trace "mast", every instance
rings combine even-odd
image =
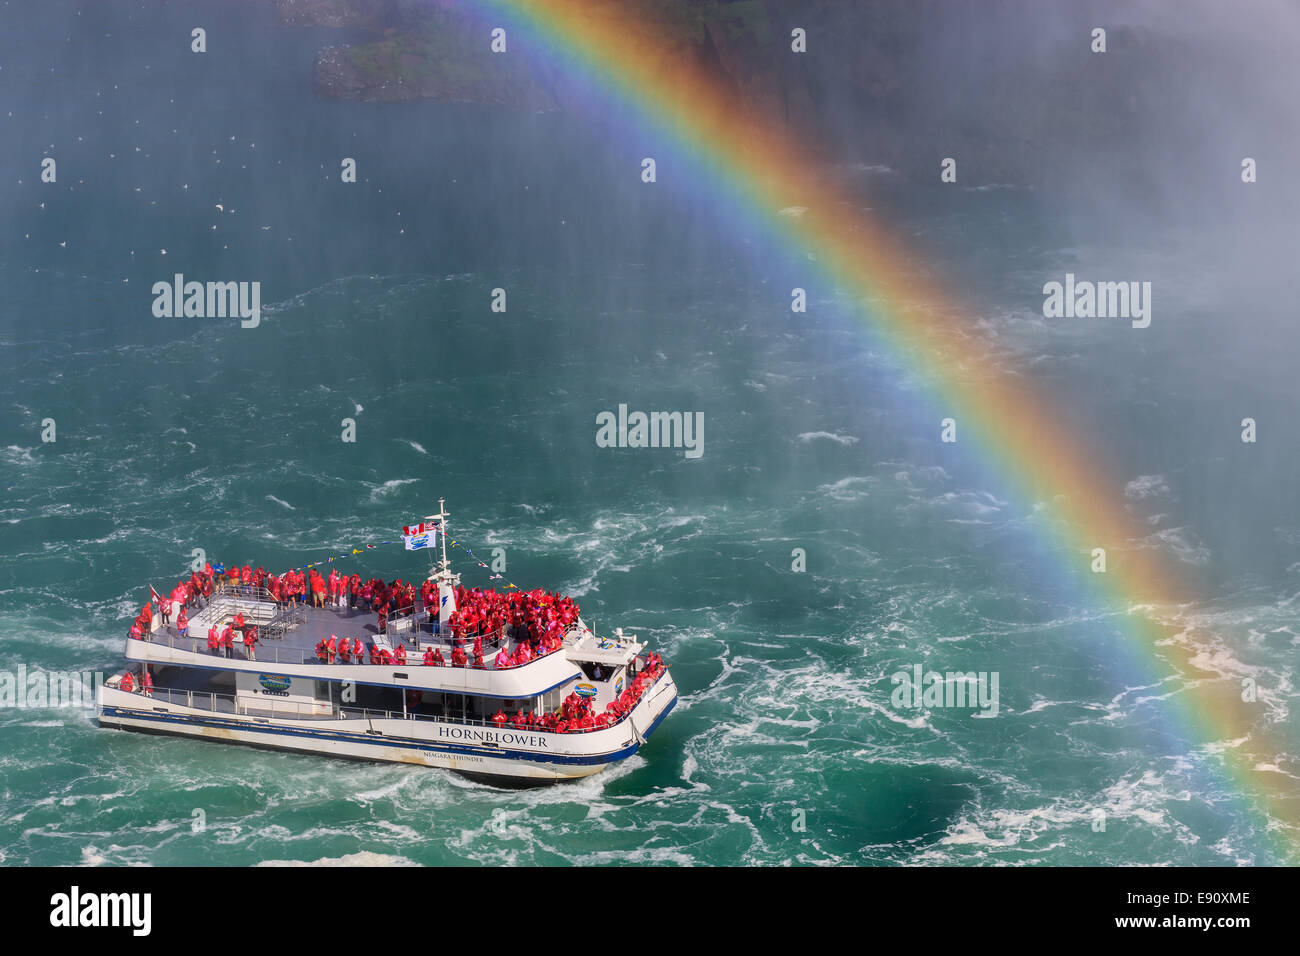
[[[445,499],[439,498],[439,512],[433,515],[429,515],[424,518],[425,522],[438,522],[441,548],[441,561],[430,569],[430,579],[440,583],[459,584],[459,576],[451,573],[446,547],[446,519],[450,516],[445,510]]]
[[[438,529],[436,533],[441,533],[441,561],[430,569],[430,580],[437,584],[438,592],[437,618],[440,625],[445,624],[456,609],[455,594],[454,587],[460,583],[460,576],[451,571],[446,548],[446,520],[449,516],[445,509],[445,499],[439,498],[439,513],[424,517],[425,522],[438,522]]]

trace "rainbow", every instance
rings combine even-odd
[[[795,253],[811,254],[828,285],[848,291],[860,304],[859,317],[921,381],[935,401],[960,422],[962,446],[977,445],[1018,501],[1047,506],[1050,544],[1066,557],[1072,577],[1088,569],[1094,547],[1107,549],[1108,573],[1091,575],[1091,597],[1113,615],[1134,651],[1155,675],[1195,671],[1187,650],[1161,642],[1167,635],[1154,613],[1193,604],[1191,591],[1155,549],[1139,545],[1146,534],[1123,507],[1123,483],[1108,471],[1104,455],[1082,443],[1052,412],[1052,403],[1022,378],[1004,373],[969,347],[971,329],[962,325],[963,311],[935,281],[916,277],[923,271],[897,238],[862,212],[856,197],[819,175],[819,165],[792,136],[757,116],[737,110],[716,80],[672,50],[679,41],[655,19],[660,9],[628,0],[488,0],[481,6],[502,18],[512,44],[520,43],[588,79],[675,155],[687,157],[710,190]],[[1223,743],[1225,772],[1282,858],[1300,859],[1300,796],[1287,790],[1288,776],[1267,770],[1287,748],[1264,727],[1259,705],[1241,701],[1241,688],[1231,680],[1199,681],[1172,698],[1169,706],[1194,741]],[[778,211],[793,206],[807,207],[802,216],[782,216]]]

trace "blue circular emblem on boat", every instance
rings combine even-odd
[[[276,675],[258,674],[258,681],[263,688],[269,691],[287,691],[291,685],[291,678],[283,675]]]
[[[575,692],[580,696],[586,698],[591,698],[597,695],[597,689],[591,684],[578,684],[575,689]]]

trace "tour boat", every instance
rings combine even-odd
[[[580,616],[552,635],[551,650],[520,664],[520,642],[537,645],[509,623],[478,637],[482,648],[480,666],[425,665],[429,657],[465,660],[462,649],[472,640],[454,618],[458,594],[468,596],[447,560],[446,507],[441,501],[439,514],[427,516],[420,527],[441,540],[441,560],[430,569],[425,593],[433,598],[386,619],[347,602],[324,607],[280,599],[255,584],[223,586],[188,606],[188,638],[155,613],[143,632],[126,640],[127,668],[100,685],[96,715],[103,726],[322,755],[440,767],[495,781],[546,782],[588,776],[637,753],[677,702],[676,687],[666,665],[632,634],[596,635]],[[332,635],[360,637],[365,643],[364,663],[333,662],[317,648]],[[239,616],[253,638],[251,652],[237,630],[228,656],[211,652],[205,639],[211,627],[230,628]],[[401,647],[406,663],[393,659]]]

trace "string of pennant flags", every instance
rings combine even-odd
[[[336,560],[361,554],[380,546],[403,543],[408,550],[417,550],[433,546],[434,537],[440,529],[437,522],[403,527],[402,541],[382,541],[364,544],[315,562],[304,564],[298,569],[305,570],[309,568],[327,566]],[[492,573],[489,565],[479,560],[472,550],[458,540],[447,537],[444,532],[444,538],[448,546],[458,548],[475,561],[478,566],[489,571],[489,580],[501,580],[506,582],[501,586],[506,590],[513,589],[522,590],[518,585],[505,579],[503,573]]]

